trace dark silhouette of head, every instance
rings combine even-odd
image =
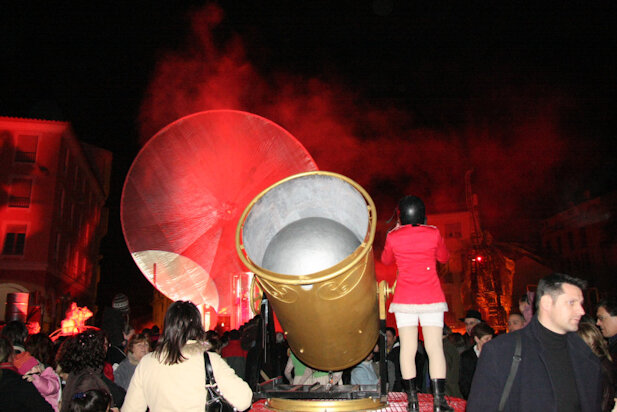
[[[46,366],[55,366],[54,356],[55,356],[54,344],[47,334],[43,333],[39,333],[30,336],[26,342],[25,348],[29,353]]]
[[[190,301],[176,301],[170,305],[165,316],[162,336],[159,339],[155,354],[160,361],[170,365],[182,362],[185,358],[182,355],[181,351],[183,346],[190,340],[195,340],[205,342],[207,338],[206,333],[203,327],[200,313],[196,306]]]
[[[9,339],[5,338],[7,337],[0,336],[0,363],[9,362],[11,362],[14,354],[13,347]]]
[[[21,346],[23,347],[28,336],[28,331],[26,326],[23,322],[16,320],[12,321],[9,321],[2,329],[1,335],[7,338],[11,342],[13,346]]]
[[[107,411],[111,404],[111,397],[109,393],[101,390],[94,389],[74,394],[69,405],[68,410],[70,412],[84,412]]]
[[[597,305],[597,307],[604,307],[607,312],[612,316],[617,316],[617,297],[612,297],[612,296],[605,299],[600,300]]]
[[[554,302],[557,297],[563,293],[562,284],[569,284],[577,287],[584,291],[587,288],[587,281],[566,274],[558,273],[554,273],[541,279],[538,284],[535,301],[536,310],[538,310],[541,298],[546,294],[551,296]]]
[[[423,201],[419,198],[415,196],[405,196],[399,201],[398,212],[401,225],[413,224],[413,225],[426,223],[425,208]]]
[[[107,344],[105,334],[102,330],[89,329],[79,334],[64,341],[58,352],[56,360],[58,365],[62,368],[62,371],[68,373],[74,372],[76,373],[88,369],[99,372],[102,371],[104,364],[107,351]]]

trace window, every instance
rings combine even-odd
[[[17,135],[17,141],[15,155],[15,162],[34,163],[36,160],[36,155],[38,140],[38,136],[34,135]]]
[[[574,250],[574,233],[571,231],[567,233],[568,238],[568,242],[569,250],[572,251]]]
[[[69,164],[70,160],[70,153],[67,147],[65,150],[65,155],[63,165],[63,171],[67,172]]]
[[[55,247],[54,254],[55,252],[55,260],[58,261],[61,244],[61,235],[59,232],[56,236]]]
[[[90,223],[86,223],[83,229],[85,234],[85,245],[87,248],[90,247],[91,231],[91,225]]]
[[[586,252],[585,252],[581,254],[581,262],[582,266],[586,269],[588,269],[590,265],[590,261],[589,254]]]
[[[551,244],[551,250],[554,254],[555,253],[557,252],[558,242],[556,237],[552,239]]]
[[[60,211],[59,213],[60,217],[63,217],[64,213],[65,199],[66,194],[63,188],[61,192],[60,203]]]
[[[77,250],[75,250],[72,257],[71,264],[71,271],[75,278],[76,278],[79,273],[79,268],[80,252]]]
[[[24,251],[26,235],[26,225],[9,225],[7,229],[4,241],[2,252],[3,255],[23,255]]]
[[[461,223],[459,222],[455,223],[447,223],[446,226],[446,238],[462,238]]]
[[[11,183],[10,193],[9,198],[9,207],[29,208],[30,203],[31,192],[32,186],[32,179],[26,178],[14,178]]]
[[[581,248],[586,248],[587,246],[587,236],[586,229],[583,227],[579,229],[579,235]]]

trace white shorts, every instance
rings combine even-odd
[[[417,313],[409,313],[395,312],[396,323],[398,328],[413,326],[417,327],[419,323],[422,326],[430,326],[443,327],[444,323],[444,312],[440,311],[439,312]]]

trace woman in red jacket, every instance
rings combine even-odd
[[[448,309],[436,270],[436,262],[447,263],[449,256],[443,239],[437,227],[426,225],[425,206],[420,198],[413,196],[406,196],[399,201],[397,226],[388,233],[381,257],[382,262],[387,265],[396,263],[398,270],[397,282],[393,300],[388,311],[395,314],[401,343],[400,360],[403,386],[408,396],[408,406],[410,411],[419,411],[416,384],[415,356],[418,343],[418,325],[421,324],[425,347],[429,358],[429,371],[431,379],[434,402],[433,411],[453,411],[444,398],[445,388],[446,366],[443,350],[442,337],[444,313]]]

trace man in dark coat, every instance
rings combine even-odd
[[[464,322],[465,326],[466,332],[463,336],[465,340],[465,349],[468,349],[474,346],[475,342],[472,336],[471,332],[474,327],[479,323],[483,322],[480,312],[473,309],[471,309],[466,312],[465,317],[458,319]]]
[[[497,411],[511,367],[517,339],[521,340],[521,360],[505,405],[504,411],[601,411],[602,386],[601,381],[601,369],[599,359],[576,333],[580,319],[584,313],[582,289],[586,286],[584,281],[564,274],[553,274],[540,280],[537,291],[537,313],[528,326],[518,331],[497,337],[484,346],[474,376],[466,411]]]
[[[467,399],[469,395],[473,377],[476,369],[478,359],[484,345],[492,339],[495,333],[493,328],[486,323],[482,322],[473,327],[471,334],[476,344],[460,354],[460,363],[459,378],[458,382],[460,391],[463,397]]]
[[[392,391],[397,392],[402,391],[401,375],[400,366],[400,344],[397,337],[396,330],[392,327],[387,327],[385,332],[386,336],[386,354],[387,360],[391,362],[394,366],[395,374],[394,382],[392,382]]]
[[[608,340],[609,350],[611,356],[614,363],[617,364],[617,298],[613,297],[610,297],[599,302],[597,306],[597,310],[596,314],[597,322],[596,324],[601,331],[604,337]]]

